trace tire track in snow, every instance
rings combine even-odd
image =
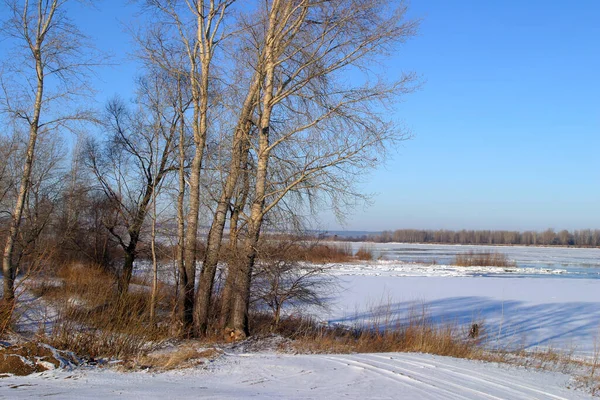
[[[324,357],[328,360],[335,363],[346,366],[350,366],[354,365],[372,373],[379,375],[397,382],[411,388],[422,392],[424,396],[419,398],[465,399],[467,400],[471,398],[460,393],[451,391],[443,387],[417,379],[409,375],[376,366],[349,358],[337,356],[339,357]],[[494,397],[490,397],[497,400],[503,400],[505,399]],[[439,393],[436,395],[431,391],[433,390]]]
[[[355,365],[383,375],[387,374],[398,375],[445,393],[444,399],[448,395],[457,396],[461,398],[473,398],[465,397],[465,393],[471,393],[479,398],[500,400],[508,398],[515,399],[529,399],[533,398],[563,400],[568,400],[567,398],[555,395],[543,390],[512,381],[508,382],[491,376],[440,362],[428,363],[421,360],[404,360],[402,355],[396,358],[379,355],[355,355],[350,358],[346,357],[335,357],[339,360],[350,365]],[[417,371],[426,367],[433,368],[430,374]],[[455,371],[459,369],[467,373]],[[455,382],[464,382],[463,384]]]
[[[471,369],[464,368],[453,365],[449,365],[437,360],[429,360],[425,361],[416,357],[412,357],[409,355],[403,354],[397,358],[393,358],[394,360],[416,366],[422,366],[424,365],[436,368],[442,367],[446,371],[451,372],[457,375],[490,383],[497,386],[506,387],[506,381],[501,379],[496,378],[488,374],[484,374]],[[545,396],[544,399],[551,398],[557,400],[570,400],[567,398],[555,395],[531,386],[527,386],[519,383],[511,382],[511,386],[527,390]],[[385,356],[379,355],[373,355],[374,357],[381,358],[385,358]],[[479,378],[475,378],[476,375]]]
[[[525,393],[505,384],[504,385],[481,378],[473,378],[472,376],[464,374],[453,374],[453,371],[447,367],[441,368],[436,367],[432,372],[440,373],[449,377],[447,378],[440,376],[433,376],[430,374],[420,373],[413,367],[420,368],[425,368],[426,364],[406,362],[400,358],[391,358],[395,363],[374,360],[370,357],[363,357],[359,356],[359,358],[388,367],[399,369],[418,376],[424,379],[432,380],[463,390],[483,395],[490,398],[499,399],[504,399],[508,398],[515,399],[531,399],[531,395]],[[500,393],[494,391],[495,394],[488,393],[493,390],[486,391],[481,390],[491,386],[500,390]],[[473,388],[472,386],[477,386],[476,382],[484,383],[484,386],[477,389]],[[373,358],[385,358],[376,354]],[[409,364],[408,368],[398,364]],[[464,384],[458,384],[454,382],[464,382]],[[545,395],[552,396],[546,393],[543,393]],[[469,383],[474,384],[470,387]],[[391,360],[388,356],[386,359]],[[496,396],[497,393],[501,397]]]

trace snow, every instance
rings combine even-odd
[[[264,354],[228,354],[203,369],[191,369],[157,374],[146,372],[122,373],[111,370],[50,371],[21,378],[12,377],[1,380],[0,396],[13,399],[51,396],[63,399],[102,398],[106,399],[119,398],[161,399],[168,398],[239,399],[244,398],[271,399],[328,399],[337,398],[360,399],[555,399],[584,399],[590,397],[582,392],[567,388],[575,384],[567,375],[527,370],[523,368],[419,354],[399,354],[395,353],[340,355],[289,355],[268,353]]]
[[[328,265],[329,273],[339,278],[339,290],[331,296],[332,305],[327,313],[318,315],[331,323],[355,324],[381,318],[404,319],[412,312],[419,312],[424,309],[433,321],[459,324],[463,326],[476,322],[484,325],[487,335],[487,346],[492,348],[513,349],[523,348],[530,350],[550,347],[588,358],[600,342],[600,298],[597,294],[597,288],[600,283],[600,249],[562,248],[511,246],[504,247],[447,245],[352,243],[354,250],[362,246],[370,247],[378,260]],[[518,264],[518,268],[508,268],[484,266],[464,267],[449,265],[436,265],[414,260],[436,259],[448,262],[457,254],[470,251],[480,252],[487,251],[504,253]]]
[[[600,298],[597,294],[598,280],[543,278],[432,277],[358,276],[340,276],[340,288],[334,297],[328,313],[321,316],[331,323],[353,324],[388,316],[403,319],[413,311],[420,312],[424,308],[433,321],[466,325],[482,321],[488,336],[487,346],[494,348],[523,348],[531,350],[537,347],[551,347],[585,356],[591,355],[600,336]]]
[[[340,264],[326,264],[333,275],[386,276],[408,277],[409,276],[441,276],[448,277],[471,276],[525,276],[548,275],[560,275],[570,273],[565,269],[541,267],[501,267],[479,266],[464,267],[449,265],[444,265],[421,263],[409,263],[390,260],[378,260],[374,261],[361,263],[357,262]]]
[[[493,247],[490,251],[501,251],[518,264],[519,268],[475,267],[457,267],[449,264],[454,254],[467,251],[488,251],[483,247],[380,244],[372,246],[379,260],[328,265],[330,273],[338,278],[339,283],[331,294],[329,310],[316,310],[318,317],[332,323],[355,324],[383,317],[406,319],[411,312],[425,310],[434,322],[456,323],[465,327],[474,322],[482,323],[486,334],[485,345],[492,349],[507,348],[543,349],[549,346],[584,357],[590,356],[600,338],[600,299],[597,295],[600,273],[600,249]],[[586,393],[572,389],[576,385],[572,377],[558,373],[529,370],[519,367],[419,354],[294,355],[256,352],[248,347],[230,352],[201,367],[161,373],[147,372],[125,373],[110,368],[104,369],[85,367],[72,370],[55,370],[23,377],[8,377],[0,380],[0,398],[32,398],[52,396],[64,399],[95,398],[182,398],[233,399],[254,397],[259,399],[396,398],[440,399],[569,399],[590,398]],[[30,331],[53,311],[33,306],[36,300],[26,296],[24,300],[24,323]],[[172,276],[171,267],[165,266],[162,272],[165,278]],[[440,266],[425,261],[436,259]],[[146,268],[140,263],[140,272]]]
[[[381,258],[384,262],[379,264],[403,265],[407,267],[416,266],[413,264],[423,264],[427,266],[436,263],[438,267],[450,267],[457,254],[472,252],[479,252],[502,253],[510,260],[515,261],[525,275],[533,275],[537,269],[541,274],[548,274],[552,270],[561,270],[560,274],[567,274],[573,278],[583,278],[600,279],[600,248],[542,247],[526,246],[502,246],[446,245],[389,243],[372,243],[358,242],[350,244],[355,252],[359,247],[365,247],[371,250],[377,259]],[[478,272],[489,273],[502,272],[502,269],[494,268],[487,268]]]

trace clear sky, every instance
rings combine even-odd
[[[414,138],[406,142],[388,165],[372,175],[365,187],[367,191],[377,193],[373,206],[355,211],[344,228],[354,230],[374,230],[403,228],[492,229],[600,228],[600,2],[579,0],[570,2],[521,0],[499,1],[467,1],[423,0],[411,2],[411,14],[423,18],[419,36],[407,44],[394,60],[393,67],[417,71],[426,82],[420,91],[407,97],[398,110],[398,115],[412,131]],[[338,226],[331,222],[331,230]]]
[[[375,193],[373,206],[356,209],[342,228],[328,213],[323,213],[321,227],[326,229],[375,230],[404,228],[491,229],[600,228],[600,173],[599,169],[600,129],[600,1],[509,0],[499,1],[471,0],[412,0],[410,15],[423,19],[418,36],[405,45],[388,64],[389,72],[416,71],[425,83],[419,91],[406,97],[396,113],[415,137],[404,143],[387,164],[365,179],[364,190]],[[136,26],[135,6],[125,1],[103,0],[92,11],[76,6],[73,20],[97,42],[99,49],[112,52],[114,66],[100,69],[97,100],[100,104],[117,93],[126,99],[132,95],[134,77],[138,74],[135,62],[127,58],[132,42],[124,26]]]

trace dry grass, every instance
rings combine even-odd
[[[144,369],[149,368],[163,371],[193,367],[204,364],[208,361],[216,359],[224,353],[222,351],[214,348],[198,348],[190,344],[181,346],[170,352],[166,352],[162,353],[158,352],[142,356],[134,361],[133,365]]]
[[[40,339],[56,348],[72,351],[82,356],[91,358],[106,357],[131,358],[149,350],[168,336],[169,308],[162,310],[162,319],[150,321],[149,310],[150,294],[145,292],[131,293],[124,296],[117,296],[114,276],[98,267],[72,264],[57,270],[57,277],[63,284],[57,285],[55,281],[50,284],[35,285],[33,289],[37,294],[42,296],[58,310],[58,317],[50,333],[42,333]]]
[[[293,339],[292,346],[295,351],[306,353],[366,353],[389,352],[419,352],[470,359],[482,359],[484,351],[479,345],[481,338],[469,338],[468,327],[461,327],[456,324],[446,323],[433,323],[424,309],[419,312],[412,312],[404,319],[392,315],[388,308],[384,306],[375,308],[371,319],[357,322],[352,327],[323,325],[310,319],[298,317],[289,317],[284,319],[276,332]],[[480,327],[483,336],[483,323],[479,323]]]
[[[352,259],[352,250],[350,244],[331,244],[327,245],[323,244],[318,244],[314,245],[302,246],[303,254],[303,260],[314,263],[335,262],[346,262]]]
[[[584,389],[589,391],[593,396],[600,394],[600,339],[596,338],[594,344],[594,351],[591,359],[586,363],[587,369],[582,373],[577,376],[577,381],[580,386]]]
[[[363,245],[356,251],[355,257],[359,260],[365,260],[370,261],[368,260],[373,260],[373,250],[371,246]]]
[[[484,266],[507,267],[511,268],[516,267],[516,262],[509,260],[505,254],[496,252],[480,252],[470,251],[462,254],[457,254],[453,264],[457,266],[462,266],[466,267],[471,266]]]
[[[302,261],[314,263],[346,262],[353,260],[353,252],[350,243],[332,244],[326,244],[296,241],[265,241],[260,244],[257,254],[259,259],[268,259],[273,258],[273,255],[284,256],[287,261]]]

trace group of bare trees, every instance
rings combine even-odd
[[[157,225],[163,215],[176,221],[170,234],[177,246],[173,256],[178,271],[176,329],[179,335],[205,335],[210,328],[211,316],[218,315],[216,328],[241,339],[248,334],[248,312],[253,293],[258,244],[265,226],[285,229],[297,223],[299,217],[326,207],[341,216],[346,206],[363,198],[356,177],[379,164],[389,148],[407,136],[386,113],[401,95],[414,89],[415,76],[397,71],[381,76],[379,64],[415,32],[418,23],[406,19],[405,4],[388,0],[271,0],[254,3],[231,0],[147,0],[139,2],[149,24],[135,32],[136,54],[143,68],[133,102],[113,98],[100,113],[76,108],[76,99],[88,89],[85,73],[97,60],[85,51],[86,39],[68,19],[69,0],[9,1],[10,19],[3,25],[2,34],[10,36],[26,62],[6,65],[2,71],[2,114],[11,133],[1,137],[6,158],[24,154],[14,166],[0,163],[0,201],[5,212],[6,242],[3,261],[4,301],[12,301],[19,260],[14,253],[33,217],[25,214],[29,206],[42,211],[42,190],[34,185],[40,169],[57,170],[41,158],[39,143],[81,123],[93,134],[81,135],[71,157],[71,169],[63,167],[59,187],[52,187],[49,176],[42,180],[49,189],[50,222],[38,230],[53,233],[55,247],[84,253],[88,260],[104,265],[115,253],[123,258],[117,267],[119,296],[127,293],[140,243],[151,243],[156,285],[157,263]],[[225,269],[224,285],[214,285],[221,261]],[[208,226],[208,235],[200,235],[202,225]]]
[[[497,245],[549,245],[593,247],[600,246],[600,230],[592,230],[588,229],[569,231],[565,230],[557,231],[550,229],[542,231],[527,231],[489,230],[462,230],[458,231],[446,230],[432,230],[401,229],[393,231],[385,231],[380,234],[365,236],[364,240],[379,242],[431,243],[466,244]]]

